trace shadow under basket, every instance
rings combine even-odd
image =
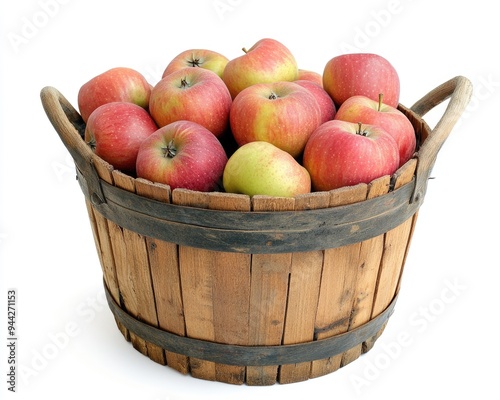
[[[416,155],[392,176],[385,176],[367,184],[287,198],[242,195],[219,192],[206,193],[177,189],[125,175],[95,155],[82,139],[85,125],[80,115],[56,88],[46,86],[40,93],[47,116],[76,163],[78,181],[83,192],[102,270],[107,299],[120,331],[133,347],[154,361],[197,378],[234,384],[263,385],[298,382],[331,373],[369,351],[382,332],[393,312],[419,208],[423,201],[430,172],[439,150],[470,100],[472,86],[466,78],[458,76],[435,88],[410,108],[399,106],[415,127],[418,145]],[[450,103],[432,131],[421,117],[448,98]]]

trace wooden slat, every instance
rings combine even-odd
[[[249,345],[278,345],[282,344],[290,269],[292,253],[282,254],[252,254],[252,260],[251,279]],[[277,380],[278,366],[248,366],[247,371],[247,385],[274,385]],[[252,201],[252,210],[257,211],[281,211],[294,209],[294,198],[275,198],[263,196],[253,196]]]
[[[214,259],[215,255],[213,251],[186,246],[178,246],[182,296],[187,337],[211,341],[215,340],[213,317],[213,296],[212,292],[214,275]],[[172,203],[182,205],[203,208],[208,208],[209,202],[208,193],[195,192],[182,189],[177,189],[172,192]],[[215,363],[190,357],[189,362],[192,376],[207,380],[216,380],[216,374]]]
[[[247,346],[249,337],[250,282],[251,258],[250,254],[222,252],[212,252],[212,257],[214,264],[214,276],[212,292],[213,308],[214,338],[216,342]],[[209,194],[209,209],[244,211],[250,211],[251,207],[250,197],[242,195],[236,195],[213,192]],[[234,384],[243,384],[245,380],[245,366],[235,366],[216,363],[215,367],[216,381]]]
[[[146,242],[148,252],[152,283],[157,312],[158,322],[160,328],[164,330],[180,336],[185,336],[185,326],[180,281],[178,257],[177,245],[175,244],[147,237]],[[150,182],[139,178],[135,180],[136,190],[137,194],[145,196],[149,198],[168,203],[170,202],[170,189],[168,186]],[[167,364],[171,367],[184,374],[189,373],[188,364],[188,356],[167,351],[165,353]]]
[[[325,250],[319,301],[316,317],[316,338],[320,339],[340,334],[346,332],[349,326],[349,321],[355,294],[352,290],[356,283],[359,268],[361,243],[355,243],[350,245]],[[348,187],[335,190],[331,192],[330,205],[335,206],[350,204],[362,201],[366,198],[367,190],[367,185],[361,184],[354,187]],[[321,376],[337,370],[341,366],[342,354],[312,362],[311,377]]]
[[[362,242],[360,248],[359,262],[352,267],[357,267],[357,279],[353,289],[355,295],[348,327],[348,331],[353,329],[369,321],[371,317],[379,268],[384,246],[384,234]],[[390,176],[385,176],[371,182],[368,186],[367,200],[388,193],[390,186]],[[359,357],[362,353],[363,345],[360,344],[342,354],[341,367],[346,365]]]
[[[103,271],[104,279],[116,303],[121,305],[122,301],[116,269],[116,257],[113,250],[113,242],[110,229],[110,225],[116,225],[109,221],[92,207],[92,213],[95,219],[98,232],[101,252],[101,264]],[[110,184],[114,184],[113,175],[112,176],[113,167],[99,157],[93,156],[93,163],[100,178]],[[128,330],[119,322],[115,319],[118,328],[127,340],[131,340]]]
[[[309,252],[293,253],[292,260],[288,298],[284,330],[283,345],[314,341],[315,316],[318,304],[320,283],[323,264],[323,250]],[[299,363],[280,366],[279,377],[279,382],[283,384],[307,380],[310,376],[311,362]],[[295,198],[295,211],[325,208],[329,206],[330,196],[329,192],[317,192]]]
[[[390,303],[396,293],[396,289],[402,272],[403,264],[408,247],[408,243],[413,224],[413,216],[399,226],[387,232],[385,236],[384,249],[379,277],[377,285],[377,290],[372,315],[374,317],[381,313]],[[412,160],[408,163],[395,175],[394,184],[394,188],[396,189],[409,182],[413,177],[416,166],[416,160]]]
[[[125,229],[115,227],[121,263],[116,265],[120,290],[123,296],[125,305],[129,313],[142,321],[154,326],[158,326],[158,322],[149,266],[149,261],[145,238],[135,232]],[[131,332],[130,334],[132,342],[142,353],[148,356],[153,360],[161,364],[165,364],[164,353],[159,346],[148,343],[143,340],[138,338]],[[113,178],[116,186],[131,191],[135,191],[135,183],[133,178],[116,170],[113,173]]]
[[[416,221],[417,216],[416,214],[397,227],[387,232],[384,236],[384,250],[381,262],[372,312],[372,318],[380,314],[390,303],[396,294],[402,275],[405,260],[412,232]],[[394,180],[393,184],[396,189],[409,182],[413,179],[417,164],[417,159],[412,159],[403,166],[394,175]],[[385,329],[385,324],[375,336],[363,344],[363,352],[369,351]]]

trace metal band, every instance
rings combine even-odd
[[[104,198],[95,200],[94,192],[89,187],[86,177],[77,169],[78,179],[84,195],[93,202],[95,209],[105,217],[120,226],[145,236],[173,243],[217,251],[259,254],[299,252],[319,250],[340,247],[372,238],[391,230],[410,218],[419,208],[423,200],[411,203],[410,199],[414,190],[415,180],[385,195],[353,204],[328,208],[298,211],[262,212],[252,211],[246,212],[203,209],[166,203],[147,198],[109,184],[101,179],[99,186]]]
[[[268,346],[247,346],[218,343],[176,335],[145,323],[132,316],[122,309],[114,300],[105,284],[104,284],[106,296],[109,306],[117,321],[130,331],[147,342],[154,344],[168,351],[200,359],[229,365],[250,366],[262,366],[292,364],[317,360],[328,358],[342,353],[374,337],[387,321],[393,312],[396,303],[397,295],[383,312],[368,322],[348,332],[323,339],[299,344]]]

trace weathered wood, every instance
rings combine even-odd
[[[411,235],[416,219],[416,214],[397,227],[387,232],[384,236],[384,247],[380,264],[379,274],[377,280],[371,316],[372,318],[381,313],[397,294],[397,289],[400,282]],[[393,185],[395,190],[413,179],[417,163],[415,159],[412,159],[397,171],[393,177]],[[385,326],[370,340],[366,341],[363,345],[362,351],[366,352],[370,350],[385,328]]]
[[[173,243],[159,240],[150,237],[146,237],[146,242],[148,254],[150,270],[159,327],[165,330],[176,334],[180,336],[185,336],[185,326],[180,283],[179,268],[177,246]],[[137,194],[160,201],[170,203],[170,187],[168,186],[150,182],[139,178],[135,180],[135,185]],[[171,367],[184,374],[189,373],[188,362],[188,357],[184,355],[170,352],[165,352],[166,363]]]
[[[428,93],[414,104],[410,109],[416,116],[422,117],[429,111],[447,99],[450,99],[444,113],[429,136],[422,145],[418,152],[418,163],[416,173],[416,186],[412,201],[417,201],[424,196],[427,188],[427,181],[436,160],[437,155],[453,128],[468,104],[472,95],[473,88],[471,82],[466,78],[461,76],[457,76],[440,85]]]
[[[122,301],[116,269],[115,255],[113,249],[113,241],[110,229],[110,225],[115,225],[96,210],[89,199],[85,198],[90,208],[96,223],[97,233],[99,237],[99,246],[101,257],[101,266],[103,273],[104,280],[117,303],[121,304]],[[112,176],[113,167],[99,157],[93,155],[92,161],[97,173],[101,179],[110,184],[114,184],[113,174]],[[131,340],[128,330],[116,321],[118,328],[127,340]]]
[[[247,345],[249,338],[250,283],[251,263],[251,255],[239,253],[219,252],[214,252],[214,276],[212,292],[213,298],[213,306],[214,338],[216,342],[240,345]],[[228,195],[224,193],[213,192],[209,194],[208,208],[212,209],[227,210],[250,211],[251,207],[250,197],[243,195]],[[246,369],[244,365],[238,366],[216,363],[215,368],[217,381],[235,384],[244,384],[246,375]]]
[[[315,315],[318,304],[320,283],[323,264],[323,250],[293,253],[292,258],[288,298],[283,339],[283,344],[291,344],[309,342],[314,340]],[[279,371],[279,383],[289,383],[303,381],[309,379],[311,368],[311,361],[302,363],[282,365]],[[299,211],[329,207],[330,196],[328,192],[318,192],[313,195],[300,196],[295,199],[295,210]]]
[[[345,333],[320,340],[294,344],[270,346],[264,345],[234,345],[179,336],[156,327],[147,324],[135,318],[123,310],[112,298],[106,287],[105,289],[106,299],[113,314],[125,327],[147,341],[167,350],[180,354],[184,354],[192,358],[200,358],[204,360],[236,366],[248,365],[253,366],[268,366],[285,365],[309,362],[331,356],[340,354],[374,336],[387,321],[393,312],[396,302],[396,297],[383,313],[361,326]]]
[[[158,322],[149,265],[148,253],[145,238],[137,233],[123,228],[119,240],[123,239],[121,251],[126,253],[122,255],[122,263],[117,266],[117,274],[121,279],[120,287],[126,302],[126,306],[133,315],[153,326],[158,326]],[[137,344],[141,352],[157,362],[163,364],[165,363],[164,354],[163,350],[157,346],[143,341],[134,339],[133,342]],[[135,179],[117,170],[113,170],[113,178],[116,185],[134,193],[135,191]]]
[[[186,328],[186,333],[189,337],[211,341],[215,341],[213,299],[213,292],[214,266],[217,255],[214,251],[185,246],[178,246],[180,275]],[[172,203],[207,209],[209,204],[208,193],[204,193],[181,189],[177,189],[172,192]],[[192,376],[207,380],[216,380],[216,374],[215,363],[190,357],[189,362]]]
[[[357,265],[357,280],[353,286],[354,296],[354,300],[348,324],[348,331],[358,327],[370,320],[380,262],[383,252],[384,236],[383,234],[364,241],[360,244],[360,252],[359,261]],[[386,193],[390,190],[390,176],[385,176],[371,182],[368,186],[367,199],[374,198],[382,195]],[[344,366],[358,358],[362,353],[363,345],[361,344],[342,354],[341,363],[341,367]]]
[[[287,301],[287,297],[292,253],[284,253],[280,254],[252,254],[250,305],[249,345],[280,345],[282,341]],[[276,383],[278,372],[278,366],[268,366],[260,367],[250,365],[247,369],[247,385],[272,385]],[[294,198],[275,198],[264,196],[253,196],[252,201],[252,207],[254,211],[281,211],[294,209]]]
[[[404,221],[418,209],[420,203],[409,203],[407,198],[413,194],[414,185],[410,184],[388,194],[358,203],[322,209],[313,209],[303,214],[292,210],[277,213],[270,211],[241,212],[220,210],[212,210],[161,203],[103,183],[100,187],[108,201],[95,206],[104,216],[123,227],[144,235],[167,241],[173,241],[177,244],[217,251],[256,253],[280,253],[310,251],[343,246],[374,237],[395,227]],[[88,197],[92,194],[83,183],[82,188]]]
[[[353,288],[357,279],[361,243],[355,243],[350,245],[332,249],[325,249],[324,254],[323,269],[320,292],[315,325],[317,339],[333,336],[347,331],[353,302],[355,294]],[[330,206],[332,207],[359,202],[366,199],[367,184],[361,184],[354,187],[341,188],[330,192]],[[314,361],[312,365],[311,376],[316,377],[330,373],[341,367],[342,354],[325,359]]]

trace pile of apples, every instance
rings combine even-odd
[[[120,67],[106,71],[82,85],[78,94],[79,111],[86,124],[85,140],[96,154],[118,169],[133,176],[169,185],[171,189],[184,188],[199,191],[222,191],[245,194],[290,197],[315,191],[322,191],[369,182],[381,176],[391,175],[414,155],[416,143],[415,131],[407,117],[397,109],[400,92],[400,81],[395,68],[381,55],[364,53],[338,55],[328,61],[322,74],[299,68],[291,51],[277,40],[264,37],[238,57],[230,59],[213,50],[201,49],[186,50],[172,59],[165,69],[160,81],[154,87],[136,70]]]

